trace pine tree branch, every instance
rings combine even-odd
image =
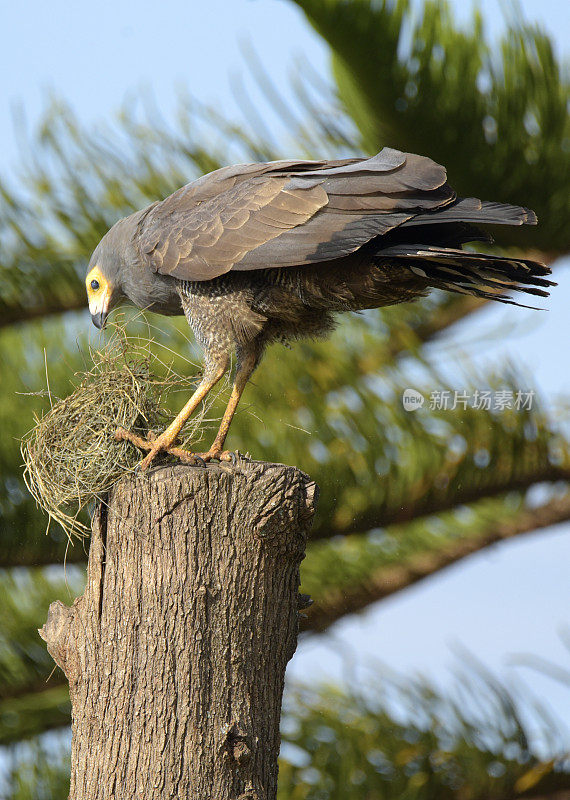
[[[18,685],[7,685],[0,687],[0,717],[2,714],[2,704],[6,701],[16,700],[27,696],[38,695],[44,692],[48,692],[57,687],[67,685],[67,681],[62,671],[58,668],[53,670],[50,675],[42,675],[32,682]]]
[[[87,302],[84,288],[81,286],[77,293],[68,297],[65,301],[55,297],[49,299],[45,302],[36,306],[10,305],[5,305],[0,314],[0,329],[11,325],[28,322],[57,314],[80,310],[87,307]]]
[[[416,346],[426,344],[435,338],[456,323],[487,306],[489,301],[467,295],[460,295],[456,296],[449,294],[434,313],[430,315],[411,328],[411,333],[415,340]],[[389,340],[385,357],[386,361],[395,359],[399,356],[408,352],[410,344],[409,337],[396,335]]]
[[[475,12],[470,27],[458,25],[449,2],[424,2],[420,12],[407,0],[361,0],[352,3],[341,0],[293,0],[302,8],[311,24],[331,47],[333,71],[340,99],[359,130],[364,148],[373,153],[386,143],[411,152],[420,152],[446,165],[452,183],[460,194],[528,205],[536,211],[541,224],[535,230],[496,232],[503,244],[520,243],[561,254],[568,251],[567,217],[570,161],[563,145],[568,134],[567,104],[570,88],[564,64],[557,58],[549,36],[537,26],[522,20],[508,27],[500,43],[491,46],[484,30],[481,15]],[[482,74],[489,84],[483,91],[480,84]],[[530,114],[536,125],[528,127]]]
[[[496,497],[504,493],[525,491],[535,484],[547,482],[570,481],[570,467],[560,467],[548,464],[541,464],[536,470],[520,475],[506,474],[491,484],[477,483],[452,487],[450,481],[442,491],[434,486],[430,493],[426,493],[425,486],[418,486],[416,496],[409,497],[403,505],[397,496],[393,505],[386,504],[382,507],[369,507],[361,514],[354,517],[349,524],[336,527],[329,524],[320,527],[317,522],[311,536],[311,541],[326,539],[335,536],[358,535],[374,529],[407,522],[423,517],[448,511],[458,506],[470,504],[486,498]]]
[[[16,540],[0,552],[0,569],[8,569],[16,567],[27,567],[44,566],[54,564],[84,564],[87,560],[87,555],[84,544],[78,540],[71,545],[66,541],[57,542],[40,540],[36,538],[27,542],[23,546]]]
[[[3,746],[45,733],[44,732],[69,725],[70,719],[70,712],[68,688],[62,684],[54,686],[33,694],[7,699],[0,703],[0,746]]]
[[[491,527],[477,536],[449,543],[436,552],[419,554],[406,564],[381,568],[369,576],[362,584],[330,592],[312,606],[307,613],[307,618],[302,620],[301,629],[305,631],[322,632],[344,615],[360,611],[373,603],[412,585],[477,552],[496,543],[570,520],[570,493],[561,498],[553,500],[539,507],[523,511],[514,520]]]

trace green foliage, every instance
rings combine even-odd
[[[4,434],[0,440],[0,534],[4,543],[0,566],[36,563],[38,552],[46,554],[39,562],[61,562],[64,554],[64,536],[61,530],[52,527],[48,537],[42,538],[47,521],[39,516],[22,480],[22,460],[19,450],[19,440],[33,423],[33,413],[38,414],[49,405],[48,399],[26,393],[47,390],[45,365],[49,365],[50,386],[56,396],[65,393],[71,375],[84,365],[74,341],[74,336],[80,332],[79,315],[61,320],[34,321],[20,327],[7,327],[0,330],[0,367],[2,375],[2,390],[0,394],[0,424]]]
[[[405,684],[376,669],[372,678],[365,681],[361,694],[346,694],[333,688],[299,689],[290,695],[285,710],[279,797],[290,800],[362,800],[390,798],[405,800],[501,800],[517,796],[522,789],[532,787],[536,793],[568,788],[570,782],[563,741],[552,735],[553,722],[544,711],[534,712],[535,722],[557,758],[544,764],[536,754],[518,710],[522,701],[472,663],[459,678],[454,696],[447,696],[421,681],[406,680]]]
[[[493,530],[526,509],[520,497],[513,493],[496,500],[487,499],[473,505],[456,507],[451,511],[406,522],[373,529],[367,533],[329,539],[314,543],[309,547],[302,569],[302,590],[318,601],[329,592],[348,591],[363,584],[377,573],[392,568],[401,569],[425,562],[432,555],[444,553],[449,545],[486,536],[489,530]]]
[[[63,568],[0,571],[0,606],[3,612],[0,634],[0,746],[36,735],[46,730],[68,724],[70,710],[67,684],[61,671],[56,667],[38,636],[38,628],[45,621],[49,604],[58,598],[68,604],[83,587],[83,569],[69,568],[63,575]]]
[[[411,414],[403,409],[401,395],[408,382],[400,364],[382,367],[376,362],[375,349],[389,331],[383,314],[347,322],[325,343],[302,344],[263,363],[243,400],[259,418],[255,455],[297,463],[317,480],[321,488],[318,517],[313,530],[313,537],[360,532],[506,491],[526,488],[540,475],[564,477],[568,467],[567,446],[556,432],[556,424],[544,415],[537,395],[533,411],[499,413],[470,409],[434,411],[427,408]],[[463,385],[515,391],[528,381],[505,366],[500,375],[467,376]],[[251,448],[252,423],[242,410],[230,435],[238,447]],[[425,396],[433,386],[448,388],[443,377],[431,366],[427,370]],[[442,357],[436,349],[431,353],[434,361]]]
[[[528,791],[535,797],[570,789],[570,766],[564,740],[556,732],[561,725],[531,698],[515,695],[471,659],[465,659],[458,671],[454,690],[445,694],[420,679],[398,679],[383,668],[374,667],[362,681],[360,694],[343,692],[333,687],[288,687],[283,716],[278,800],[363,800],[393,798],[404,800],[510,800]],[[3,796],[8,800],[63,800],[67,797],[69,768],[67,736],[50,734],[4,751],[12,761]],[[553,756],[546,761],[538,752],[547,749]]]
[[[502,243],[539,248],[552,257],[570,250],[567,221],[570,214],[570,119],[568,115],[570,88],[567,70],[559,64],[548,36],[538,26],[513,21],[497,47],[489,46],[480,12],[475,12],[470,26],[461,29],[454,19],[448,2],[427,0],[417,18],[411,0],[295,0],[333,50],[333,68],[340,98],[361,133],[363,148],[372,153],[385,145],[430,156],[447,167],[450,180],[461,194],[525,205],[536,210],[540,224],[536,230],[496,232]]]
[[[11,748],[3,753],[9,763],[9,770],[4,787],[0,782],[0,791],[5,800],[67,800],[69,793],[70,758],[69,753],[69,732],[65,731],[63,735],[56,736],[52,733],[31,742],[27,742]]]

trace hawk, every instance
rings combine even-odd
[[[245,386],[269,342],[324,336],[333,329],[335,314],[413,301],[435,288],[516,304],[506,292],[514,290],[547,297],[550,269],[534,260],[463,250],[464,243],[493,241],[478,225],[536,224],[536,215],[526,208],[471,198],[459,198],[447,181],[445,168],[426,157],[386,148],[373,157],[322,161],[286,160],[224,167],[195,180],[164,199],[117,222],[100,241],[89,262],[86,285],[92,322],[101,329],[111,309],[123,301],[166,315],[185,315],[205,355],[203,376],[196,390],[163,434],[145,440],[123,430],[116,434],[148,452],[141,465],[144,470],[160,451],[171,452],[190,462],[232,456],[223,449],[229,426]],[[190,415],[227,371],[234,352],[237,364],[231,395],[214,442],[206,453],[194,454],[175,448],[176,439]]]

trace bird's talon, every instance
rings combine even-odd
[[[148,467],[156,455],[157,455],[158,451],[150,451],[148,455],[138,464],[140,472],[145,472]]]
[[[229,451],[220,451],[211,457],[221,462],[231,462],[234,466],[237,462],[237,457],[235,452]]]
[[[194,461],[199,465],[204,468],[208,467],[207,466],[206,461],[205,463],[204,459],[197,455],[194,455]]]

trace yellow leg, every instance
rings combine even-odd
[[[223,446],[233,417],[246,385],[257,363],[257,352],[251,352],[242,360],[236,374],[229,401],[220,424],[218,432],[214,441],[208,452],[199,454],[200,457],[205,460],[213,458],[229,458],[229,454],[223,453]]]
[[[208,393],[225,374],[227,367],[227,361],[223,364],[217,365],[215,371],[208,371],[194,393],[173,421],[160,436],[145,440],[123,429],[118,429],[115,434],[115,438],[130,441],[138,447],[150,451],[140,464],[142,471],[146,469],[159,452],[167,451],[183,460],[192,461],[193,454],[172,446],[175,440],[188,419]]]

